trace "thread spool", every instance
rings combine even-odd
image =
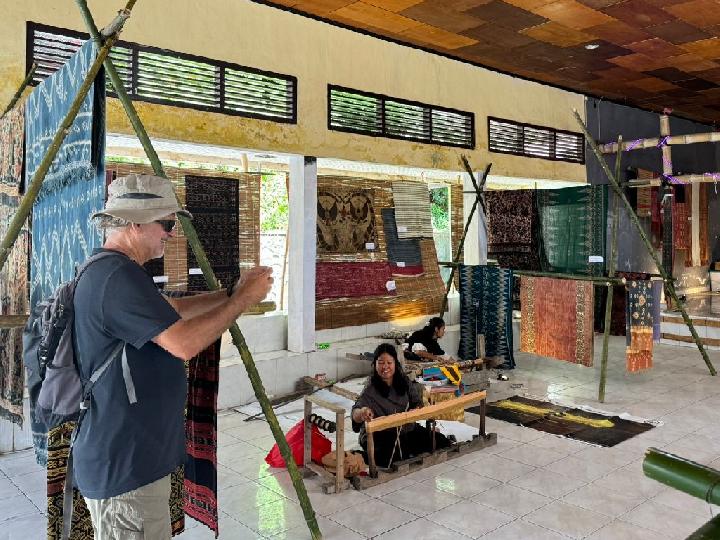
[[[336,430],[336,423],[332,421],[326,419],[314,413],[311,413],[308,418],[308,421],[312,424],[316,425],[320,429],[328,432],[333,434]]]

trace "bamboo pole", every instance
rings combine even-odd
[[[604,404],[607,376],[608,354],[612,309],[613,305],[614,289],[613,283],[609,283],[607,289],[607,295],[605,307],[603,343],[601,357],[601,369],[598,396],[598,401]],[[620,202],[616,194],[613,191],[613,207],[611,233],[611,240],[610,259],[608,263],[608,278],[615,278],[617,260],[617,234],[619,226],[619,218],[620,214],[618,206]],[[620,177],[622,153],[617,153],[616,157],[615,170],[616,179]],[[622,145],[622,136],[618,136],[618,145]]]
[[[602,155],[595,141],[590,134],[576,109],[573,110],[574,115],[591,149],[595,155],[609,180],[615,192],[625,207],[632,222],[636,228],[644,244],[646,249],[651,256],[662,276],[668,291],[673,301],[680,310],[684,321],[688,327],[695,342],[711,375],[715,376],[717,373],[699,337],[695,328],[684,307],[679,301],[672,281],[672,277],[668,275],[654,251],[629,202],[622,191],[614,174],[609,168]]]
[[[86,75],[71,106],[55,134],[41,163],[32,178],[16,212],[0,245],[0,269],[2,269],[9,255],[11,249],[29,215],[40,190],[43,181],[74,121],[104,61],[107,57],[113,44],[117,41],[122,24],[120,24],[117,32],[108,38],[104,45],[100,48],[97,56]],[[126,7],[118,16],[124,24],[137,0],[128,0]]]
[[[655,148],[661,144],[666,145],[681,145],[714,142],[720,142],[720,132],[710,132],[708,133],[694,134],[671,136],[665,137],[640,139],[633,141],[628,141],[620,144],[614,143],[603,144],[599,145],[599,149],[602,154],[608,154],[617,153],[619,147],[623,151],[628,151]]]
[[[441,319],[447,310],[448,302],[448,297],[463,248],[467,233],[478,204],[484,205],[481,200],[482,192],[490,170],[492,166],[492,162],[488,164],[483,174],[480,184],[478,184],[475,178],[471,167],[465,156],[462,156],[461,159],[466,170],[469,175],[475,189],[476,197],[470,212],[454,258],[454,264],[447,282],[446,289],[439,316]]]
[[[661,483],[712,504],[720,504],[720,471],[652,447],[647,449],[643,464],[643,471],[646,476]]]
[[[518,276],[541,277],[548,277],[552,278],[590,282],[597,286],[612,284],[623,285],[625,284],[625,278],[612,278],[600,276],[592,276],[573,274],[568,274],[547,272],[526,270],[513,270],[513,274]]]
[[[233,323],[229,330],[233,341],[241,357],[256,396],[285,462],[311,535],[313,539],[321,539],[322,535],[310,500],[289,446],[265,391],[262,381],[246,342],[237,324]],[[166,178],[161,162],[129,96],[110,58],[106,59],[105,67],[110,79],[130,121],[144,149],[156,175]],[[191,220],[178,214],[185,235],[193,251],[210,290],[218,290],[218,284]],[[101,40],[98,30],[85,0],[76,0],[91,36],[96,42]]]
[[[37,68],[37,63],[33,63],[27,75],[23,81],[7,106],[3,112],[0,116],[0,119],[7,114],[16,104],[22,95],[25,89],[31,82]]]

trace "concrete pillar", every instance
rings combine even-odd
[[[288,318],[288,350],[295,352],[308,352],[315,349],[315,276],[316,254],[317,179],[317,161],[315,157],[305,156],[292,156],[289,163],[290,179],[289,201]]]
[[[482,209],[478,206],[469,227],[464,246],[464,263],[471,265],[487,264],[487,229],[484,217],[481,213]],[[466,224],[473,205],[476,199],[473,186],[469,174],[463,172],[463,218]],[[475,172],[475,177],[478,181],[482,176],[482,172]]]

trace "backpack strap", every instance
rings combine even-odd
[[[98,368],[93,372],[83,388],[83,396],[80,405],[80,410],[77,422],[72,432],[70,442],[66,467],[66,474],[64,483],[63,504],[63,527],[61,540],[69,540],[72,528],[73,508],[74,493],[73,488],[73,457],[72,450],[80,429],[82,421],[90,405],[90,401],[93,387],[107,370],[113,361],[122,353],[124,364],[127,362],[124,342],[120,342],[112,351],[108,359]],[[130,382],[132,385],[132,378]]]

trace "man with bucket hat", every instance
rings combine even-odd
[[[159,293],[152,279],[142,266],[146,261],[163,256],[166,242],[174,236],[176,215],[193,216],[178,205],[171,181],[160,177],[134,174],[116,179],[109,185],[106,207],[91,216],[106,233],[106,240],[82,274],[75,289],[74,343],[82,379],[86,380],[110,357],[117,355],[93,387],[91,399],[73,447],[75,481],[87,503],[97,540],[135,538],[170,539],[169,497],[171,473],[185,461],[184,410],[187,390],[184,360],[188,360],[214,342],[247,309],[265,298],[273,283],[271,268],[259,267],[246,271],[240,280],[228,289],[184,298],[166,298]]]

